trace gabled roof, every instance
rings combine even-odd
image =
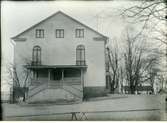
[[[82,23],[68,15],[60,11],[59,11],[55,13],[45,19],[34,25],[24,31],[13,37],[11,38],[13,39],[17,39],[17,37],[21,35],[27,31],[33,28],[46,21],[56,15],[60,13],[74,21],[87,28],[98,34],[104,38],[106,39],[108,38],[104,35],[100,33],[88,26]]]

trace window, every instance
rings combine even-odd
[[[56,29],[56,38],[64,38],[64,29]]]
[[[44,29],[36,29],[36,38],[44,38]]]
[[[82,45],[78,45],[76,49],[76,65],[85,65],[86,64],[85,59],[85,47]]]
[[[78,38],[84,38],[84,29],[76,29],[75,32],[75,37]]]
[[[41,63],[41,48],[38,46],[34,46],[33,51],[33,52],[32,56],[33,54],[32,59],[32,65],[40,65]]]

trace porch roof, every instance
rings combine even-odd
[[[81,69],[82,68],[86,69],[87,67],[87,65],[25,65],[26,68],[31,69],[41,69],[45,68],[46,69],[59,68],[77,68]]]

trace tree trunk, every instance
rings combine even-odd
[[[114,89],[115,91],[114,86],[114,82],[112,80],[110,91],[113,95],[114,93]]]
[[[135,89],[136,91],[135,86],[131,85],[130,85],[130,90],[131,94],[135,94]]]

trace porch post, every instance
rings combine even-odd
[[[62,82],[64,79],[64,69],[62,69]]]
[[[84,73],[82,67],[81,69],[81,89],[83,90],[82,101],[84,97]]]
[[[48,69],[48,85],[49,87],[50,75],[50,71],[52,70]]]
[[[62,86],[64,82],[64,69],[62,69]]]
[[[83,88],[84,86],[84,78],[83,69],[81,67],[81,84]]]

